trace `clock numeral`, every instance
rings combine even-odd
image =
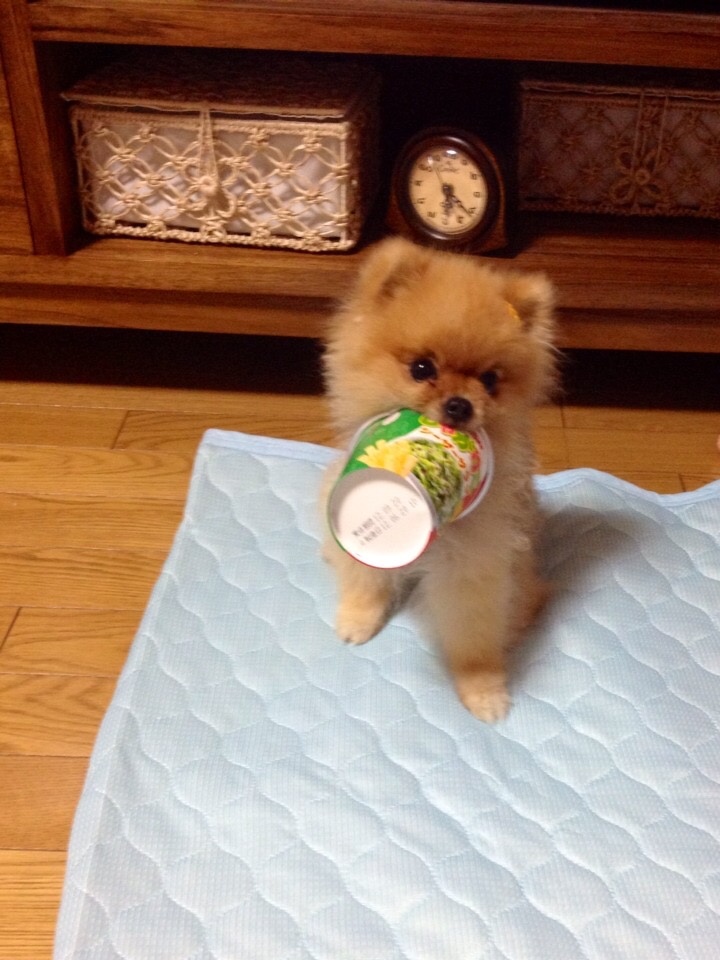
[[[478,191],[477,191],[473,193],[473,195],[474,197],[479,198],[481,197],[481,193]]]
[[[418,179],[413,181],[415,186],[420,186],[422,185],[424,181],[420,179]]]
[[[436,211],[428,211],[428,217],[434,219],[436,216]]]
[[[468,212],[469,215],[472,216],[474,215],[477,209],[476,207],[469,207],[467,212]]]
[[[426,202],[426,198],[422,197],[423,198],[415,198],[415,203],[419,205],[421,205],[425,203]]]
[[[471,180],[478,180],[479,178],[479,174],[475,173],[472,173],[470,177]]]

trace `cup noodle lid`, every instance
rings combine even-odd
[[[369,468],[345,476],[337,486],[331,502],[331,524],[335,537],[343,548],[358,561],[377,568],[390,569],[405,566],[421,555],[436,534],[436,515],[429,498],[420,485],[387,470],[376,468]]]

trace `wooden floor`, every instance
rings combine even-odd
[[[49,960],[70,826],[97,728],[181,514],[194,452],[203,431],[209,426],[321,442],[331,439],[319,393],[318,352],[312,342],[113,331],[92,331],[0,326],[0,960]],[[608,471],[667,494],[695,488],[719,477],[720,357],[613,353],[575,353],[565,358],[565,394],[537,414],[537,441],[544,472],[585,465]]]

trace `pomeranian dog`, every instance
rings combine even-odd
[[[446,526],[420,558],[397,571],[367,567],[346,554],[328,535],[324,552],[337,574],[339,594],[336,628],[342,640],[359,645],[372,638],[388,619],[408,577],[419,582],[425,614],[443,651],[460,699],[473,714],[490,723],[504,716],[509,706],[504,653],[531,622],[548,593],[537,572],[534,545],[539,520],[532,481],[535,460],[531,434],[531,409],[546,398],[555,380],[551,284],[544,275],[501,270],[470,256],[421,248],[401,238],[389,238],[374,246],[362,268],[355,288],[330,324],[324,359],[327,394],[338,441],[346,446],[364,421],[399,407],[407,407],[458,430],[484,429],[493,443],[495,476],[485,497],[470,514]],[[332,464],[324,488],[325,499],[342,465]]]

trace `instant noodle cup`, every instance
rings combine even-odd
[[[481,501],[491,482],[493,470],[492,447],[484,431],[464,433],[436,422],[412,410],[401,409],[376,418],[364,425],[354,439],[351,452],[329,498],[328,521],[334,536],[341,547],[358,561],[370,566],[387,569],[405,566],[420,556],[445,525],[463,517]]]

